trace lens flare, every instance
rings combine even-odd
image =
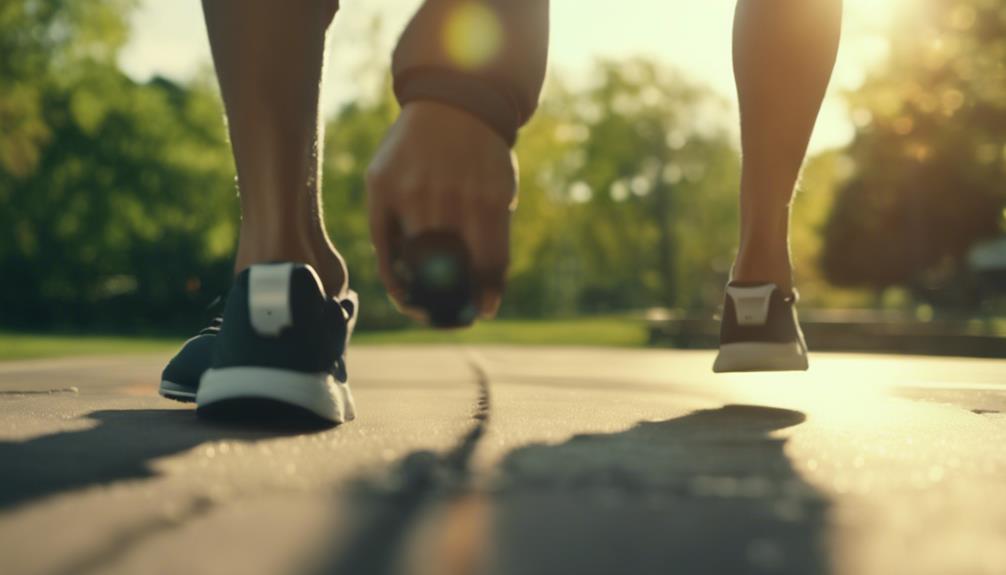
[[[501,50],[503,39],[502,27],[495,12],[482,2],[468,1],[458,5],[448,17],[444,32],[444,41],[446,54],[460,68],[469,70],[484,67],[497,57]]]

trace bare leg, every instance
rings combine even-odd
[[[271,261],[296,261],[310,263],[319,274],[329,295],[338,295],[346,289],[347,275],[344,263],[329,240],[324,227],[319,192],[320,145],[319,96],[324,56],[326,31],[337,9],[338,0],[318,0],[278,4],[273,0],[204,0],[203,6],[219,82],[227,112],[229,129],[237,169],[242,215],[236,272],[256,263]]]
[[[733,272],[735,281],[774,282],[786,291],[792,288],[788,238],[790,206],[799,173],[836,58],[841,28],[842,0],[739,0],[736,11],[734,35],[734,68],[740,104],[743,159],[741,190],[741,229],[740,248]]]

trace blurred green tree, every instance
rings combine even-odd
[[[94,2],[13,2],[0,7],[0,36],[5,56],[0,74],[5,89],[0,94],[0,263],[5,281],[0,283],[0,321],[7,325],[38,327],[65,325],[169,327],[191,322],[198,304],[225,289],[236,218],[232,175],[218,100],[209,76],[182,86],[159,78],[145,84],[137,84],[119,72],[114,58],[125,40],[131,0],[103,0]]]
[[[0,325],[36,328],[58,327],[192,329],[203,314],[203,305],[227,290],[238,217],[231,161],[216,87],[208,72],[186,83],[158,78],[139,84],[120,72],[115,59],[126,38],[132,0],[96,0],[90,3],[27,1],[0,4],[0,51],[13,56],[0,61],[0,275],[15,280],[0,282]],[[574,89],[554,75],[539,114],[523,132],[516,151],[522,167],[520,208],[514,218],[510,282],[504,315],[549,316],[633,309],[656,305],[709,309],[717,304],[734,244],[738,161],[721,101],[652,61],[599,62],[590,86]],[[398,111],[376,45],[365,51],[359,67],[378,89],[341,108],[327,123],[322,195],[330,232],[351,267],[351,283],[363,299],[361,328],[390,327],[407,323],[389,304],[378,278],[368,234],[364,177],[366,166]]]
[[[1006,141],[1006,9],[998,0],[930,0],[907,4],[890,38],[890,60],[883,72],[871,77],[860,91],[850,96],[859,131],[849,151],[855,165],[853,177],[839,192],[827,226],[822,265],[828,279],[836,285],[872,287],[907,286],[918,297],[942,305],[969,305],[977,303],[969,288],[965,254],[978,241],[1004,231],[1006,156],[1002,142]]]
[[[520,311],[547,314],[635,309],[655,305],[696,309],[714,307],[726,278],[736,237],[736,192],[738,185],[738,157],[723,119],[728,116],[725,103],[706,90],[691,84],[672,70],[645,59],[598,62],[592,86],[584,90],[571,90],[556,78],[538,116],[526,130],[517,149],[522,161],[522,204],[515,221],[515,262],[511,282],[521,296],[513,299],[513,307],[530,306]]]
[[[715,306],[728,271],[736,236],[737,153],[721,120],[726,116],[724,102],[653,62],[641,60],[601,62],[591,87],[574,91],[554,75],[537,115],[522,132],[517,148],[521,175],[519,206],[513,221],[511,266],[502,315],[543,317],[590,312],[619,311],[657,305],[707,309]],[[330,233],[349,263],[352,284],[365,301],[360,313],[364,325],[388,327],[406,324],[384,297],[368,235],[364,175],[366,167],[397,110],[387,82],[377,93],[343,107],[327,124],[323,192]]]
[[[135,0],[99,0],[84,3],[71,0],[24,0],[3,2],[0,7],[0,79],[3,83],[0,92],[0,165],[8,174],[23,175],[34,169],[42,146],[52,137],[42,116],[44,92],[68,76],[80,74],[77,65],[85,60],[108,65],[114,64],[115,55],[127,38],[128,28],[124,16],[135,6]]]

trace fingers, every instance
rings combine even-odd
[[[399,274],[395,271],[395,266],[401,246],[402,230],[395,213],[391,210],[383,182],[380,177],[371,175],[367,177],[369,222],[371,240],[376,253],[379,275],[393,301],[400,309],[404,306],[406,291]]]
[[[510,202],[507,198],[513,195],[509,192],[481,189],[483,190],[469,190],[469,197],[478,198],[478,205],[472,207],[471,216],[463,223],[462,234],[471,256],[474,277],[480,297],[477,303],[480,314],[485,318],[490,318],[496,315],[501,302],[509,260],[509,236],[511,213],[509,208]]]
[[[428,232],[448,232],[460,239],[468,252],[479,312],[485,317],[493,316],[500,304],[509,256],[509,222],[516,185],[516,167],[513,155],[499,137],[478,120],[447,106],[412,103],[405,107],[372,161],[367,180],[372,240],[377,253],[380,276],[400,309],[414,316],[414,310],[406,308],[410,281],[402,275],[398,260],[405,254],[411,259],[415,253],[404,254],[404,247],[415,247],[404,242]]]
[[[379,274],[391,297],[402,312],[421,320],[421,311],[408,306],[408,285],[400,259],[404,241],[431,231],[448,231],[460,237],[466,247],[477,299],[476,307],[483,318],[494,317],[501,303],[509,259],[510,198],[512,193],[473,184],[459,187],[429,185],[410,189],[401,185],[390,192],[379,179],[369,179],[371,237],[377,256]]]
[[[460,238],[466,249],[477,299],[474,303],[480,315],[487,318],[496,315],[502,296],[509,256],[509,234],[510,212],[505,201],[488,202],[479,198],[489,192],[485,189],[459,188],[426,188],[422,191],[395,193],[393,202],[387,202],[388,195],[376,184],[371,184],[374,196],[370,210],[371,237],[377,254],[379,273],[392,298],[401,311],[417,319],[422,319],[421,311],[408,306],[408,282],[401,258],[404,243],[427,232],[449,232]]]

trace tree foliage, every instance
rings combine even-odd
[[[727,273],[735,238],[736,196],[738,169],[737,154],[720,120],[724,116],[717,98],[651,61],[601,62],[592,86],[574,91],[553,77],[538,114],[522,133],[517,148],[521,174],[519,206],[513,221],[511,268],[502,314],[541,316],[634,309],[663,304],[697,308],[714,306]],[[383,297],[366,228],[364,169],[397,110],[386,86],[378,98],[346,105],[329,123],[327,131],[324,200],[330,231],[350,265],[351,283],[367,299],[361,313],[369,325],[389,325],[401,321]]]
[[[737,154],[722,123],[722,103],[713,95],[654,62],[639,60],[599,62],[592,87],[572,91],[557,81],[546,95],[541,113],[527,131],[518,149],[524,168],[522,210],[516,217],[514,289],[529,295],[514,302],[530,301],[542,307],[524,309],[526,313],[587,312],[633,309],[653,305],[702,308],[712,304],[727,273],[735,239],[735,212],[738,169]]]
[[[977,242],[1003,232],[1005,197],[1003,182],[1006,171],[1006,8],[996,0],[929,0],[910,3],[890,38],[890,61],[882,73],[875,74],[851,99],[860,131],[848,152],[856,165],[855,174],[839,193],[826,230],[826,243],[822,261],[828,278],[836,284],[873,287],[910,286],[919,296],[934,297],[934,290],[948,287],[961,298],[967,251]]]
[[[205,75],[184,83],[159,79],[137,84],[116,67],[116,55],[126,38],[130,0],[95,0],[88,2],[26,1],[0,4],[0,51],[13,57],[0,59],[0,276],[0,325],[28,327],[80,326],[192,329],[205,317],[204,306],[228,289],[238,218],[232,162],[213,78]],[[539,113],[522,134],[517,150],[521,166],[521,199],[513,224],[512,263],[504,315],[541,316],[637,309],[657,304],[706,309],[717,304],[735,240],[737,153],[721,120],[726,115],[718,99],[656,63],[639,60],[600,63],[590,85],[573,87],[554,76]],[[349,263],[351,285],[362,295],[361,327],[404,325],[390,304],[378,279],[367,227],[364,175],[366,166],[398,111],[386,81],[378,92],[343,107],[327,123],[324,152],[323,203],[331,235]],[[370,72],[386,79],[386,71],[369,65]]]
[[[140,85],[123,75],[115,65],[115,54],[124,41],[129,1],[105,0],[98,2],[4,2],[0,18],[0,37],[10,58],[4,58],[0,147],[0,244],[2,322],[9,325],[172,325],[180,309],[197,308],[208,292],[222,290],[227,280],[226,264],[232,250],[236,216],[232,172],[223,131],[220,106],[208,78],[185,86],[159,79]]]

